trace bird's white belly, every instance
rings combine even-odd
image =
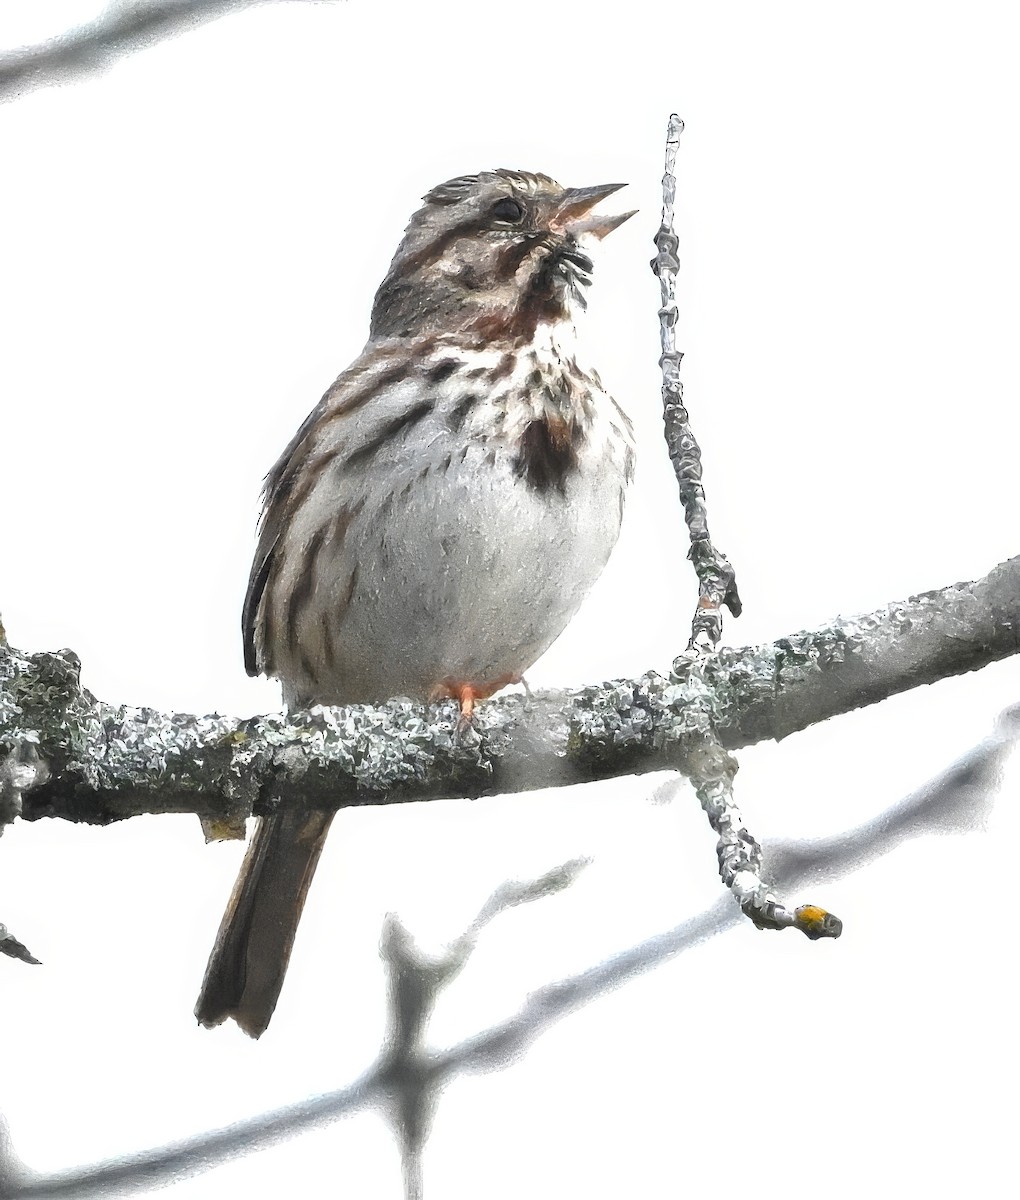
[[[537,490],[519,476],[508,451],[500,449],[493,464],[483,462],[490,449],[474,441],[447,468],[445,454],[432,454],[426,471],[419,460],[409,486],[389,487],[383,495],[370,497],[345,534],[344,561],[356,563],[356,576],[346,569],[318,582],[314,611],[307,618],[330,639],[328,671],[314,681],[314,694],[323,702],[358,702],[398,695],[425,698],[445,681],[468,682],[482,688],[526,671],[562,631],[603,569],[620,531],[624,473],[592,450],[558,489]]]
[[[383,391],[344,424],[328,425],[316,449],[324,466],[292,515],[272,593],[286,598],[270,615],[283,636],[274,636],[272,667],[291,701],[312,697],[320,703],[373,702],[401,694],[421,700],[451,684],[488,692],[526,671],[560,634],[603,569],[619,534],[624,492],[634,468],[630,423],[593,373],[585,372],[555,344],[538,341],[511,360],[504,350],[467,351],[455,344],[439,344],[415,375]],[[453,359],[457,365],[423,388],[430,372]]]

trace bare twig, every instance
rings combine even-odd
[[[0,53],[0,102],[17,98],[38,88],[71,82],[105,70],[121,58],[235,12],[272,2],[296,2],[292,0],[147,0],[119,1],[111,4],[94,20],[72,28],[40,44]]]
[[[493,894],[465,932],[439,957],[431,959],[422,954],[400,922],[391,913],[384,931],[381,951],[389,973],[391,1031],[385,1053],[380,1059],[381,1087],[390,1098],[388,1106],[394,1130],[402,1148],[405,1200],[420,1200],[422,1191],[422,1152],[430,1130],[439,1093],[449,1078],[449,1071],[435,1071],[434,1056],[425,1044],[428,1023],[440,995],[467,964],[481,930],[497,916],[515,906],[545,897],[570,885],[586,863],[575,859],[530,882],[508,881]]]
[[[836,917],[815,904],[804,904],[792,910],[778,900],[763,876],[761,847],[748,828],[734,798],[733,779],[738,765],[713,734],[707,734],[691,775],[701,805],[718,837],[717,850],[720,877],[738,903],[743,913],[760,929],[796,928],[813,940],[840,937],[843,923]]]
[[[709,533],[705,493],[702,481],[701,451],[690,425],[678,369],[683,354],[676,349],[674,331],[678,314],[675,299],[675,284],[679,266],[677,255],[679,241],[673,229],[675,193],[675,158],[684,122],[673,113],[668,124],[664,177],[662,222],[655,238],[657,253],[650,266],[660,280],[661,304],[659,311],[663,410],[666,441],[679,486],[691,543],[689,553],[699,580],[699,601],[694,615],[688,652],[695,655],[718,644],[722,630],[721,606],[726,605],[735,618],[742,611],[733,569],[726,557],[714,546]]]

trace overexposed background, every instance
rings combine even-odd
[[[422,192],[449,176],[501,165],[546,172],[571,185],[630,180],[624,203],[642,210],[605,244],[591,295],[590,356],[639,429],[640,466],[619,548],[584,610],[529,676],[531,685],[576,684],[667,667],[685,643],[696,590],[659,415],[657,284],[647,265],[658,220],[665,121],[673,109],[686,119],[678,162],[679,304],[685,395],[704,454],[713,534],[735,563],[746,614],[724,630],[731,644],[766,640],[984,572],[1016,551],[1020,291],[1017,23],[1005,6],[632,3],[602,12],[582,4],[269,3],[152,47],[74,84],[35,91],[0,107],[3,239],[0,297],[0,607],[12,645],[79,652],[85,684],[104,699],[186,711],[253,713],[279,706],[277,685],[243,675],[239,623],[262,477],[311,405],[364,344],[372,293]],[[11,827],[0,843],[0,917],[46,964],[38,969],[0,959],[4,1044],[0,1104],[20,1156],[41,1171],[122,1155],[345,1085],[373,1060],[386,1024],[378,935],[390,910],[432,951],[458,935],[502,879],[532,877],[581,854],[594,860],[572,890],[501,917],[437,1009],[430,1040],[446,1047],[515,1012],[530,991],[689,919],[719,901],[712,836],[692,794],[657,776],[542,795],[349,811],[338,818],[318,872],[279,1009],[263,1041],[197,1028],[190,1011],[242,847],[204,846],[196,818],[143,818],[101,831],[48,822]],[[1012,1173],[1014,891],[1009,848],[1018,833],[1016,765],[974,834],[909,841],[848,877],[815,883],[804,895],[844,918],[843,939],[822,944],[739,925],[561,1020],[507,1071],[461,1078],[445,1092],[425,1158],[426,1194],[440,1198],[704,1194],[736,1175],[761,1199],[858,1196],[863,1189],[933,1196],[988,1193]],[[1020,700],[1016,659],[739,754],[738,795],[759,840],[838,836],[918,791],[991,733],[1001,709]],[[399,1159],[382,1117],[368,1113],[174,1185],[171,1196],[400,1196]],[[0,20],[3,45],[35,42],[99,11],[99,3],[6,0]]]

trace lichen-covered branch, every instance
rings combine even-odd
[[[28,654],[0,644],[0,755],[33,753],[46,768],[46,779],[19,796],[23,816],[103,823],[142,813],[190,812],[225,821],[250,812],[265,814],[281,804],[325,808],[520,791],[664,769],[678,770],[697,781],[698,757],[709,734],[728,750],[790,733],[923,684],[982,667],[1020,650],[1020,556],[996,567],[983,579],[930,592],[762,646],[725,648],[669,677],[654,673],[568,691],[500,697],[479,707],[473,728],[458,733],[458,711],[452,702],[428,707],[405,700],[241,718],[167,713],[100,702],[79,685],[79,659],[70,651]]]
[[[94,20],[72,28],[42,43],[0,53],[0,102],[17,98],[37,88],[70,82],[80,77],[105,70],[120,58],[234,12],[279,0],[120,0],[111,4]]]
[[[702,480],[701,450],[691,428],[679,376],[682,353],[676,349],[674,332],[678,314],[675,298],[679,240],[673,229],[676,181],[675,162],[683,121],[673,113],[668,124],[664,174],[662,219],[655,241],[657,253],[650,266],[660,281],[661,303],[659,311],[664,432],[670,458],[677,478],[690,538],[690,556],[699,580],[699,601],[694,615],[688,650],[696,653],[714,647],[720,640],[722,629],[721,606],[726,605],[735,618],[742,611],[733,567],[712,542],[708,525],[706,498]]]
[[[669,678],[653,673],[572,691],[500,698],[481,706],[471,727],[461,728],[457,705],[422,706],[400,698],[383,705],[325,708],[240,719],[216,715],[202,717],[104,704],[79,686],[79,663],[72,651],[26,655],[0,643],[0,757],[7,779],[16,780],[17,803],[6,802],[7,818],[55,816],[100,824],[140,813],[195,812],[211,827],[240,831],[247,814],[266,814],[282,804],[333,809],[354,805],[513,792],[670,768],[690,778],[717,834],[720,874],[746,914],[762,927],[797,927],[810,936],[839,936],[839,922],[812,904],[791,910],[777,901],[760,871],[760,851],[733,800],[731,750],[761,740],[779,738],[835,715],[1015,654],[1020,648],[1020,556],[1000,565],[979,581],[942,589],[760,647],[728,649],[697,659],[682,655]]]

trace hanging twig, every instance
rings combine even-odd
[[[837,917],[817,905],[805,904],[791,910],[779,901],[762,875],[762,852],[760,846],[747,827],[734,798],[733,779],[737,769],[736,760],[723,747],[714,732],[707,732],[700,753],[691,756],[689,776],[711,825],[718,837],[717,850],[720,877],[738,903],[743,913],[760,929],[796,928],[812,939],[840,937],[843,924]]]

